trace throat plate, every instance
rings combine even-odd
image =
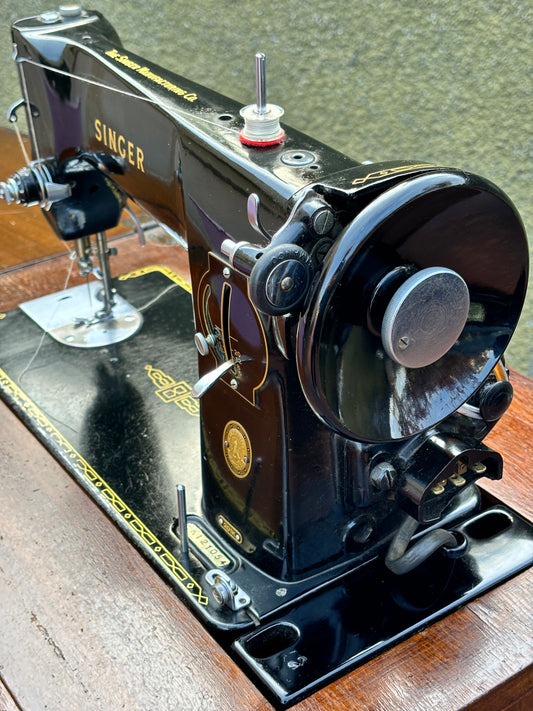
[[[102,305],[99,295],[102,285],[98,282],[89,282],[88,284],[74,287],[20,304],[21,310],[57,341],[65,345],[82,348],[94,348],[107,346],[127,339],[140,329],[143,321],[141,313],[118,294],[114,295],[114,304],[111,316],[99,319],[95,314]]]

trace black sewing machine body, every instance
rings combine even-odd
[[[117,225],[127,195],[188,245],[199,377],[201,459],[195,472],[173,472],[177,485],[189,477],[202,478],[202,507],[189,515],[190,554],[183,550],[183,522],[168,520],[180,564],[212,591],[207,597],[187,600],[285,704],[529,564],[532,554],[531,535],[525,523],[501,507],[486,514],[475,481],[481,476],[502,477],[501,457],[481,442],[508,406],[513,392],[500,359],[518,320],[527,282],[528,251],[520,220],[506,195],[478,176],[412,161],[363,165],[287,126],[281,141],[242,140],[239,104],[164,70],[123,49],[115,32],[98,13],[84,12],[73,17],[52,13],[14,23],[13,34],[29,120],[33,165],[16,179],[20,202],[39,202],[60,239],[79,241]],[[406,517],[415,522],[409,538],[453,528],[456,546],[447,539],[424,553],[413,570],[389,571],[382,563]],[[464,312],[463,322],[444,319],[445,336],[434,333],[438,354],[396,340],[403,316],[410,336],[421,321],[435,322],[445,310]],[[425,288],[431,309],[423,309],[414,297]],[[402,353],[412,348],[420,362],[412,363]],[[509,566],[501,568],[502,550]]]

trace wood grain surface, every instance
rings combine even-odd
[[[18,708],[13,699],[11,695],[0,681],[0,711],[17,711]]]
[[[1,432],[0,465],[2,492],[0,507],[0,599],[2,603],[2,632],[0,642],[1,674],[5,684],[22,709],[140,709],[250,709],[269,708],[256,690],[150,567],[97,508],[88,504],[86,495],[43,450],[35,439],[29,438],[22,423],[2,404],[0,411]],[[224,700],[220,698],[220,688],[224,688]]]
[[[32,711],[51,710],[227,710],[273,709],[269,703],[132,546],[4,404],[0,404],[0,709]],[[525,572],[294,706],[297,711],[342,711],[346,709],[381,711],[458,711],[525,711],[533,708],[532,571]],[[21,301],[62,287],[69,264],[63,246],[50,232],[38,209],[0,208],[0,312],[14,307]],[[533,455],[533,382],[514,373],[515,400],[487,442],[503,453],[505,464],[504,480],[485,484],[488,490],[529,517],[533,517],[531,494]],[[117,268],[123,271],[148,263],[164,263],[186,274],[186,260],[181,249],[160,243],[158,237],[142,251],[131,236],[117,237]],[[13,136],[6,132],[0,133],[0,180],[6,177],[5,166],[18,150]]]

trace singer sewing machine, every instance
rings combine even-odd
[[[0,185],[5,201],[40,206],[58,237],[69,244],[88,283],[27,302],[0,321],[0,378],[3,397],[150,560],[234,657],[280,703],[289,704],[530,565],[533,559],[532,526],[508,508],[481,495],[475,481],[502,477],[502,457],[482,442],[510,405],[513,390],[502,358],[519,318],[527,284],[528,248],[520,218],[507,196],[489,181],[466,172],[413,161],[362,164],[281,123],[283,109],[266,101],[265,56],[256,54],[256,101],[245,107],[156,66],[123,48],[115,31],[100,14],[71,5],[14,23],[13,36],[23,98],[10,112],[13,123],[24,108],[29,126],[32,160]],[[164,268],[152,267],[112,278],[113,261],[105,232],[117,225],[128,198],[143,208],[188,250],[191,286]]]

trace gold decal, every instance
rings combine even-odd
[[[132,60],[125,54],[121,54],[117,49],[111,49],[104,54],[129,69],[138,73],[144,77],[173,93],[192,103],[198,99],[197,94],[193,92],[189,92],[179,87],[170,81],[153,72],[149,67],[143,66]]]
[[[192,293],[192,289],[190,283],[188,282],[181,276],[169,268],[163,265],[151,265],[140,268],[119,276],[119,280],[123,281],[128,279],[137,278],[146,274],[157,272],[162,274],[189,293]]]
[[[239,478],[245,478],[250,471],[252,460],[252,451],[249,437],[244,427],[235,421],[229,421],[224,428],[223,437],[223,450],[225,459],[229,468],[234,475]]]
[[[125,147],[124,149],[125,140],[124,138],[121,134],[118,139],[118,149],[119,155],[123,158],[125,158]]]
[[[198,402],[191,394],[191,386],[185,381],[176,381],[162,371],[146,364],[145,369],[150,379],[156,387],[156,394],[164,403],[173,403],[185,411],[192,416],[199,416],[199,406]]]
[[[113,129],[109,129],[108,134],[108,147],[115,152],[116,152],[117,148],[116,143],[116,133]]]
[[[94,119],[94,128],[96,140],[102,143],[113,152],[118,154],[123,160],[127,159],[128,163],[141,172],[145,172],[144,167],[144,153],[142,149],[125,137],[99,119]]]
[[[143,163],[144,159],[144,154],[142,150],[138,147],[136,147],[136,165],[137,167],[141,172],[145,172]]]
[[[365,177],[357,178],[352,181],[352,185],[362,185],[367,182],[371,182],[375,180],[408,171],[434,167],[434,164],[420,164],[416,165],[408,165],[389,168],[368,173]]]

